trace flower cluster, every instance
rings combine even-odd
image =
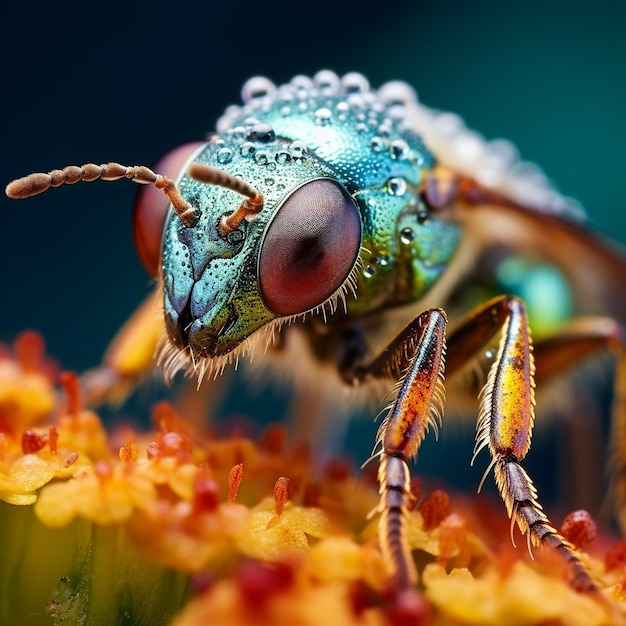
[[[348,461],[335,461],[320,470],[307,445],[290,443],[285,428],[274,426],[255,442],[239,433],[220,440],[187,424],[169,404],[157,404],[153,411],[153,428],[147,433],[120,427],[108,433],[97,414],[81,405],[78,380],[73,374],[62,374],[45,358],[42,338],[27,332],[0,354],[0,623],[33,625],[168,624],[191,626],[203,624],[311,625],[458,624],[546,624],[599,625],[619,621],[626,606],[626,543],[600,535],[581,556],[600,583],[602,594],[595,598],[570,589],[561,563],[548,551],[538,551],[533,562],[525,550],[511,546],[508,524],[502,505],[480,498],[423,490],[414,482],[415,508],[409,513],[409,538],[420,575],[419,587],[412,593],[396,593],[378,548],[376,508],[378,497],[374,471],[354,472]],[[570,515],[560,530],[582,549],[594,538],[594,522],[582,512]]]

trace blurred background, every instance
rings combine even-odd
[[[208,132],[226,106],[239,100],[240,87],[250,75],[264,74],[280,84],[299,72],[310,75],[322,68],[365,73],[374,87],[393,78],[413,83],[425,105],[460,113],[468,124],[489,138],[505,137],[515,142],[524,158],[539,163],[562,192],[581,201],[594,223],[617,239],[626,242],[626,217],[623,186],[626,167],[626,2],[581,2],[437,1],[273,3],[230,0],[222,3],[175,3],[103,5],[50,5],[42,9],[14,2],[4,9],[0,52],[3,63],[2,177],[5,182],[27,173],[88,162],[118,161],[127,164],[149,164],[170,148]],[[97,363],[109,339],[148,292],[151,284],[134,252],[130,222],[134,185],[120,181],[62,188],[21,203],[0,199],[0,280],[3,287],[0,318],[0,341],[11,341],[20,330],[34,327],[45,335],[49,351],[65,368],[81,371]],[[469,434],[458,457],[444,435],[439,449],[430,438],[419,463],[424,467],[459,465],[463,479],[475,487],[487,462],[486,455],[470,475],[466,470],[474,441]],[[376,428],[369,419],[356,426],[363,439],[354,456],[360,461],[369,453]],[[541,443],[534,443],[535,465],[542,468]],[[550,483],[535,473],[539,485]]]

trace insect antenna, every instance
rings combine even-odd
[[[237,229],[243,220],[247,217],[259,213],[263,207],[263,196],[253,187],[243,180],[224,171],[198,163],[192,163],[188,170],[189,176],[199,182],[225,187],[247,197],[233,213],[222,216],[218,226],[219,233],[223,236]]]
[[[125,178],[140,184],[153,184],[167,195],[177,214],[185,226],[192,227],[197,224],[200,211],[184,199],[174,181],[143,166],[127,166],[112,162],[99,165],[90,163],[79,166],[68,166],[62,169],[56,169],[46,173],[41,172],[31,174],[13,181],[6,186],[5,192],[8,197],[14,199],[25,199],[44,192],[53,187],[80,182],[91,182],[95,180],[113,181]],[[196,181],[228,188],[247,197],[233,213],[222,217],[219,224],[219,232],[223,236],[237,229],[244,219],[259,212],[263,207],[263,197],[256,189],[241,179],[225,172],[202,164],[195,163],[190,166],[188,173]]]
[[[61,170],[56,169],[46,173],[34,173],[15,180],[7,185],[5,192],[8,197],[14,199],[24,199],[44,192],[52,187],[57,187],[63,184],[73,184],[80,181],[89,182],[100,179],[107,181],[113,181],[126,178],[140,184],[153,184],[167,195],[181,220],[188,227],[194,226],[198,220],[198,211],[183,198],[174,181],[154,172],[145,166],[126,166],[112,162],[105,164],[98,165],[90,163],[79,166],[68,166]]]

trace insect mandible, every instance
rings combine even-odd
[[[324,69],[312,78],[298,76],[282,87],[258,76],[243,86],[243,105],[229,108],[207,140],[182,146],[155,167],[90,164],[26,176],[6,186],[10,198],[25,198],[63,184],[126,178],[142,184],[134,212],[135,241],[143,264],[159,283],[155,293],[113,342],[92,392],[93,398],[124,393],[150,369],[154,352],[169,376],[182,368],[202,378],[215,376],[244,355],[261,352],[262,360],[275,360],[304,387],[318,385],[314,370],[330,372],[336,385],[361,390],[382,382],[394,393],[378,431],[374,456],[379,462],[381,549],[399,589],[411,587],[417,576],[406,536],[406,516],[411,497],[409,466],[427,432],[440,426],[444,405],[444,387],[496,337],[497,342],[479,398],[474,457],[486,447],[491,457],[485,477],[492,472],[509,516],[532,545],[553,547],[568,561],[574,587],[594,592],[595,584],[570,543],[559,534],[542,509],[531,478],[522,467],[534,425],[535,387],[555,377],[567,366],[608,350],[617,353],[617,390],[624,386],[624,331],[626,299],[618,287],[626,274],[626,258],[621,251],[589,230],[575,204],[558,194],[538,172],[521,163],[508,143],[488,142],[465,128],[459,118],[424,107],[407,84],[393,81],[373,91],[364,76],[353,72],[342,77]],[[580,316],[532,345],[526,304],[517,296],[497,295],[459,316],[456,298],[484,255],[501,248],[541,256],[563,270]],[[623,509],[626,445],[615,440],[615,490],[619,513]],[[623,391],[616,394],[612,432],[622,434],[626,410]],[[151,312],[159,306],[164,314],[157,320]],[[448,314],[458,318],[449,330]]]

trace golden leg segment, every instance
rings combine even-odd
[[[546,545],[558,551],[569,564],[572,578],[571,585],[582,591],[593,592],[597,590],[595,583],[577,556],[575,548],[561,536],[551,524],[541,507],[532,480],[520,465],[530,446],[534,417],[534,365],[531,342],[524,305],[514,297],[501,300],[500,306],[508,308],[508,315],[502,329],[502,334],[497,357],[492,366],[480,399],[480,408],[474,457],[485,447],[489,449],[492,459],[490,466],[494,469],[496,483],[512,523],[516,523],[531,545],[537,546]]]
[[[380,503],[381,518],[379,528],[379,538],[382,552],[391,567],[398,591],[414,586],[418,578],[406,536],[406,516],[411,498],[408,460],[415,456],[429,426],[438,427],[441,416],[441,404],[443,400],[443,373],[445,349],[445,332],[447,320],[442,310],[433,309],[420,315],[417,320],[416,335],[410,333],[404,337],[406,344],[403,349],[410,349],[414,356],[410,358],[395,399],[378,432],[377,444],[380,448],[380,462],[378,474],[381,498]]]

